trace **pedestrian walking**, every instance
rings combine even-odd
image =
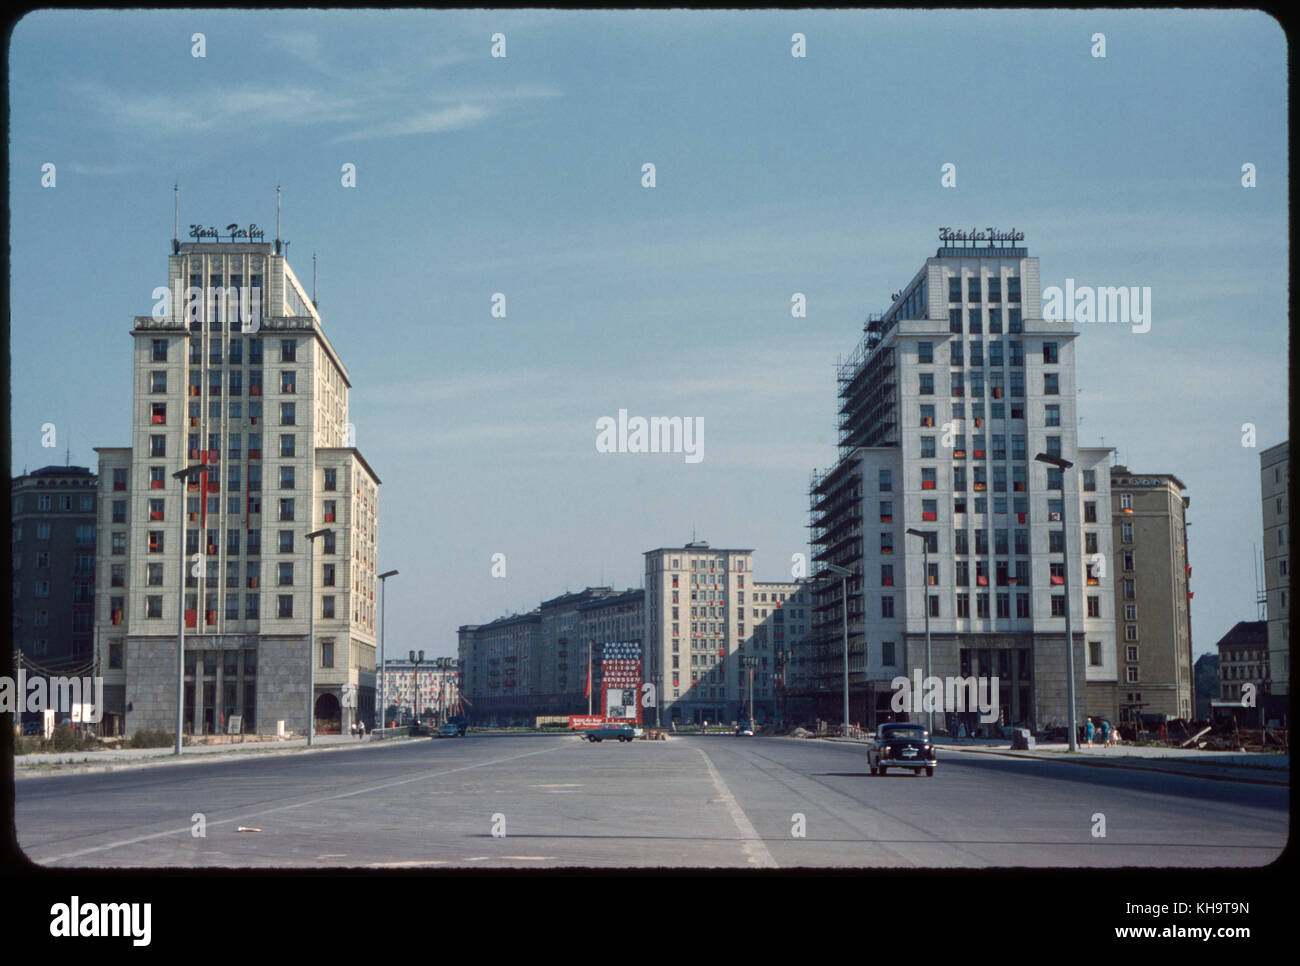
[[[1108,719],[1103,719],[1101,723],[1101,742],[1103,747],[1108,747],[1110,743],[1111,725]]]
[[[359,721],[358,726],[359,738],[364,739],[366,729],[364,721]]]
[[[1085,741],[1088,747],[1093,747],[1094,734],[1095,732],[1093,720],[1090,716],[1086,721],[1084,728]]]
[[[350,733],[355,737],[357,733],[356,723],[352,722],[350,725]]]
[[[1121,742],[1119,727],[1115,726],[1111,731],[1110,740],[1113,746],[1118,747]]]

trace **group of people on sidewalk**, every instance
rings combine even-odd
[[[364,738],[366,729],[364,721],[355,721],[350,725],[351,734],[355,737]]]
[[[1094,747],[1094,740],[1099,740],[1102,747],[1113,747],[1120,745],[1120,737],[1118,729],[1112,726],[1108,719],[1101,719],[1099,723],[1094,723],[1094,718],[1088,717],[1083,727],[1085,743],[1089,747]]]

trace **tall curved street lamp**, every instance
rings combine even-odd
[[[1062,529],[1064,610],[1065,624],[1068,707],[1068,747],[1071,752],[1078,751],[1077,738],[1074,661],[1074,647],[1071,618],[1069,577],[1071,558],[1069,548],[1069,511],[1070,501],[1065,472],[1074,466],[1073,462],[1045,453],[1037,453],[1035,460],[1062,470]]]
[[[848,603],[847,592],[847,577],[855,575],[853,571],[831,563],[826,563],[827,568],[833,572],[840,575],[842,588],[843,644],[843,732],[845,737],[849,737],[849,678],[847,608]]]
[[[400,573],[395,569],[380,574],[378,578],[381,583],[381,625],[380,646],[378,667],[380,678],[380,688],[379,723],[382,728],[386,719],[386,676],[384,643],[386,630],[386,580]]]
[[[931,674],[931,641],[929,613],[930,609],[928,588],[929,584],[928,559],[928,546],[934,531],[922,531],[912,528],[907,528],[907,534],[923,538],[923,578],[922,582],[923,596],[923,609],[925,617],[925,675],[927,687]],[[934,733],[933,720],[933,706],[928,711],[928,723],[927,727],[932,737]]]
[[[333,528],[322,528],[305,535],[310,547],[309,592],[308,604],[309,610],[309,640],[308,652],[309,676],[307,694],[308,725],[307,742],[309,746],[314,744],[315,731],[314,724],[314,706],[315,702],[314,689],[315,647],[314,620],[316,607],[315,594],[315,540],[320,537],[333,534]]]
[[[191,475],[217,468],[204,463],[190,465],[172,474],[173,478],[180,482],[181,486],[177,507],[180,563],[178,578],[178,631],[177,656],[178,660],[177,683],[177,711],[174,755],[182,755],[184,696],[184,640],[185,618],[185,577],[187,572],[185,538],[186,534],[185,523],[185,485]],[[206,500],[206,493],[200,491],[200,500]]]

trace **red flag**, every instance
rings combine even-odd
[[[589,658],[587,665],[586,685],[584,697],[591,697],[591,663]]]

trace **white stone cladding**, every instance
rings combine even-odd
[[[307,727],[306,640],[314,610],[317,716],[346,729],[356,715],[373,720],[377,575],[378,478],[352,443],[348,428],[348,375],[322,328],[319,315],[286,261],[269,244],[179,243],[169,259],[170,309],[134,319],[132,447],[100,450],[100,469],[107,474],[99,514],[103,542],[97,575],[96,638],[102,664],[121,687],[127,733],[142,727],[174,730],[179,581],[185,579],[187,678],[203,707],[197,720],[187,712],[187,727],[217,731],[231,714],[243,713],[246,728],[272,734],[280,721],[299,734]],[[213,293],[258,289],[262,316],[246,320]],[[201,462],[216,468],[205,481],[180,482],[172,474]],[[313,555],[307,533],[326,527],[334,534],[315,540],[314,594],[309,593]],[[204,294],[195,307],[173,297],[193,284]],[[114,489],[114,470],[129,469],[125,491]],[[112,586],[114,564],[125,563],[124,586]],[[114,522],[114,502],[127,502],[126,521]],[[116,622],[110,598],[126,599]],[[121,653],[123,667],[108,667]],[[357,694],[355,711],[346,696]]]

